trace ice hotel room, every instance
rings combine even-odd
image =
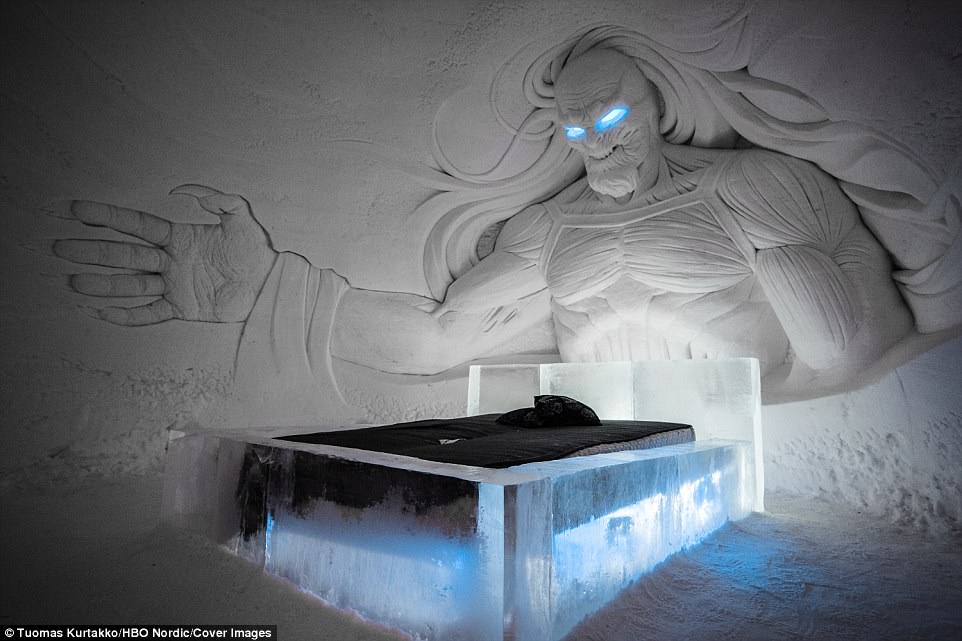
[[[2,239],[2,562],[0,624],[11,639],[130,628],[158,638],[260,630],[266,638],[568,641],[658,639],[954,639],[962,637],[962,60],[962,20],[950,4],[715,1],[426,1],[125,3],[18,0],[2,4],[2,194],[7,230]]]

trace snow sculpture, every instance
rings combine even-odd
[[[745,46],[736,20],[710,53],[685,54],[618,27],[600,27],[548,51],[526,70],[526,95],[536,107],[517,135],[552,139],[543,156],[528,170],[501,181],[462,175],[438,153],[447,192],[460,192],[455,200],[430,199],[420,213],[437,219],[425,249],[425,275],[434,296],[352,289],[342,277],[290,253],[275,253],[245,199],[195,185],[176,188],[222,218],[220,226],[181,225],[148,214],[90,202],[73,202],[72,215],[83,222],[113,228],[153,243],[154,248],[103,241],[62,240],[55,244],[55,254],[75,262],[142,270],[146,275],[77,275],[71,283],[78,292],[101,296],[157,295],[161,298],[143,307],[92,310],[99,318],[122,325],[150,324],[173,318],[214,321],[247,320],[237,371],[264,367],[338,397],[332,357],[393,373],[428,374],[496,352],[499,346],[551,317],[561,358],[571,361],[757,357],[764,376],[791,362],[790,388],[818,378],[841,381],[874,361],[912,330],[937,331],[959,324],[958,201],[951,179],[939,189],[922,163],[885,135],[849,124],[819,120],[818,107],[790,88],[750,76],[744,71]],[[478,239],[505,218],[494,247],[478,254]],[[954,236],[933,241],[934,229],[955,229]],[[891,253],[900,271],[893,282]],[[768,112],[755,104],[777,104]]]

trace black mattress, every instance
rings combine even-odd
[[[558,427],[524,428],[496,423],[499,413],[447,419],[433,419],[342,431],[292,435],[277,438],[285,441],[329,445],[401,455],[439,462],[493,468],[505,468],[517,465],[563,458],[592,447],[633,441],[657,434],[679,429],[690,430],[690,426],[676,423],[645,421],[605,420],[601,425],[582,425]]]

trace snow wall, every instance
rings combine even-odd
[[[3,437],[0,459],[4,483],[64,482],[79,474],[119,474],[155,469],[162,458],[168,427],[215,421],[230,392],[242,324],[169,322],[145,328],[117,328],[82,313],[90,301],[68,290],[65,275],[77,270],[47,254],[51,239],[97,236],[90,230],[41,214],[40,207],[65,199],[92,199],[147,210],[179,221],[213,221],[185,199],[165,195],[179,183],[201,182],[247,197],[278,249],[294,251],[349,278],[355,287],[424,293],[418,248],[426,231],[406,223],[405,215],[430,194],[388,163],[328,146],[332,139],[361,139],[398,149],[413,160],[430,163],[432,119],[475,108],[478,128],[460,132],[467,144],[458,160],[468,170],[492,165],[509,138],[483,106],[491,77],[510,55],[531,43],[558,41],[597,23],[698,35],[741,10],[738,2],[565,2],[549,1],[275,3],[259,0],[188,3],[3,2],[0,194],[5,232],[0,239],[0,333]],[[904,364],[860,392],[764,407],[768,490],[819,496],[939,532],[962,526],[962,345],[956,339]],[[752,68],[760,74],[790,82],[815,98],[833,118],[852,120],[885,131],[948,174],[962,149],[962,24],[951,3],[815,3],[768,2],[749,10],[754,31]],[[465,370],[398,386],[362,372],[346,372],[345,396],[378,422],[464,412]]]

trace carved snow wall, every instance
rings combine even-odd
[[[755,147],[814,163],[859,210],[859,220],[901,271],[894,281],[919,333],[901,333],[854,375],[814,382],[800,366],[787,387],[770,386],[769,400],[818,396],[882,380],[895,368],[905,380],[915,356],[951,337],[959,319],[951,306],[958,235],[959,81],[957,31],[951,18],[904,2],[861,8],[827,3],[817,11],[784,3],[605,3],[603,10],[580,3],[445,3],[415,8],[375,2],[335,8],[211,2],[189,7],[67,6],[41,3],[5,6],[2,190],[9,229],[3,240],[3,423],[12,439],[2,464],[7,475],[40,461],[50,473],[141,469],[159,454],[165,428],[192,420],[209,422],[226,407],[237,420],[305,423],[319,416],[391,420],[461,411],[463,369],[436,375],[433,364],[411,377],[372,369],[325,350],[288,352],[274,365],[277,343],[229,314],[194,322],[174,320],[134,329],[102,322],[103,295],[104,280],[70,274],[114,275],[99,264],[78,266],[50,256],[55,239],[128,241],[130,237],[41,214],[40,209],[69,198],[117,204],[183,223],[220,222],[195,201],[214,194],[187,189],[183,198],[164,196],[178,185],[201,183],[246,198],[275,251],[287,257],[270,265],[278,281],[301,283],[291,299],[312,306],[324,290],[342,296],[340,276],[356,291],[381,291],[438,300],[495,245],[488,227],[506,211],[553,197],[565,185],[526,178],[487,199],[487,194],[530,166],[575,183],[586,161],[562,139],[542,135],[568,123],[547,119],[554,60],[602,43],[646,62],[638,67],[660,95],[656,130],[666,145]],[[827,437],[796,448],[787,438],[771,455],[796,459],[775,486],[882,506],[886,492],[860,493],[851,487],[905,488],[914,496],[929,482],[912,475],[877,474],[857,456],[870,446],[833,447]],[[494,343],[485,356],[556,359],[557,331],[578,325],[568,317]],[[937,377],[942,417],[918,424],[919,436],[957,452],[958,431],[936,427],[961,414],[949,368]],[[285,323],[305,342],[324,335],[324,313],[306,318],[282,304],[264,322]],[[764,348],[785,351],[772,374],[798,364],[795,336],[772,331]],[[811,483],[806,473],[822,455],[857,473]],[[840,410],[829,400],[765,408],[835,418]],[[138,277],[139,288],[125,305],[152,304],[159,283]],[[937,477],[945,464],[935,444],[916,463]],[[819,426],[844,443],[851,424],[825,420]],[[744,262],[744,240],[715,219]],[[671,158],[674,168],[708,163],[705,158]],[[933,520],[958,521],[951,510],[933,508]],[[754,321],[785,328],[766,311]],[[860,141],[862,154],[845,155],[851,139]],[[390,336],[397,324],[385,319],[378,331]],[[436,214],[474,209],[481,217]],[[53,212],[77,218],[74,210],[57,205]],[[231,207],[207,202],[223,218]],[[746,103],[726,99],[727,91],[748,98]],[[406,343],[408,352],[420,352],[425,344]],[[405,363],[402,352],[381,361]],[[944,346],[942,362],[958,354]],[[923,507],[893,507],[920,515]]]

